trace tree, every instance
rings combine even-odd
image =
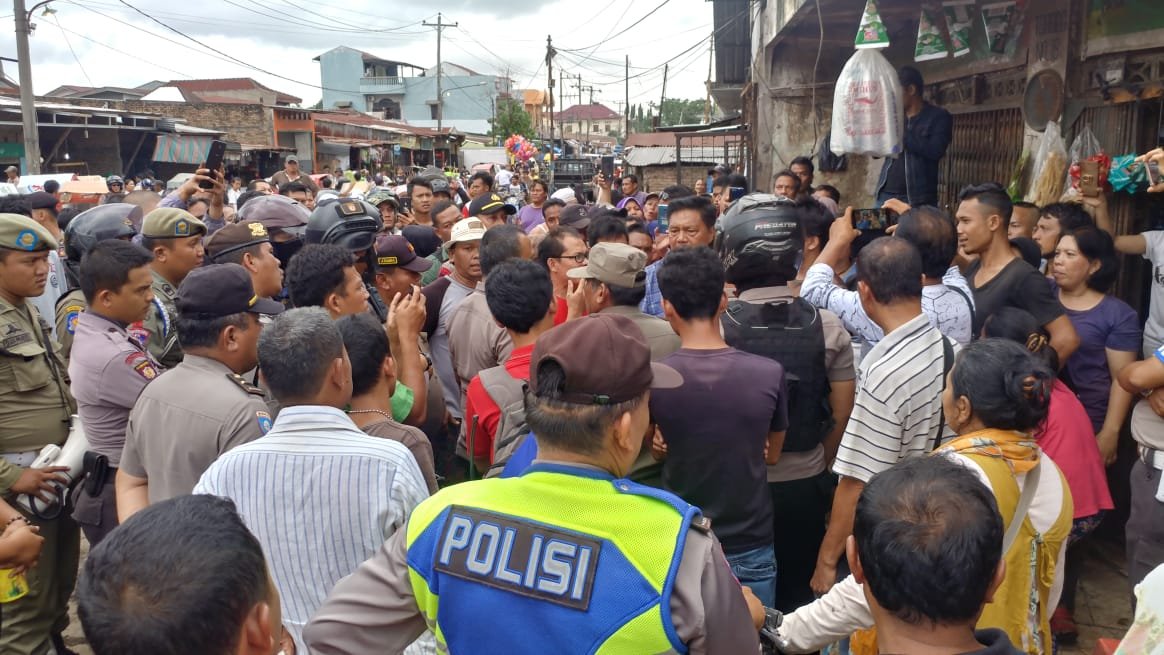
[[[490,135],[495,138],[504,139],[511,135],[520,135],[530,139],[535,138],[534,128],[531,117],[524,109],[523,105],[515,99],[507,97],[497,98],[495,118],[490,120],[492,127]]]

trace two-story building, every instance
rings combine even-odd
[[[588,142],[595,138],[602,137],[602,141],[608,141],[612,138],[620,138],[624,136],[624,125],[622,115],[599,103],[573,105],[563,111],[554,113],[554,119],[561,133],[567,138]]]
[[[314,58],[319,63],[322,91],[322,109],[348,109],[368,113],[390,120],[402,120],[421,127],[436,127],[438,116],[437,73],[436,67],[425,68],[409,63],[384,59],[368,53],[340,45]],[[489,131],[495,100],[499,95],[509,91],[509,82],[500,76],[483,74],[450,62],[443,62],[441,72],[442,127],[452,127],[462,132],[483,134]]]

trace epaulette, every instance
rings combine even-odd
[[[691,527],[705,534],[711,533],[712,527],[711,528],[712,523],[710,518],[701,514],[692,519],[690,523]]]
[[[230,373],[225,376],[248,394],[256,395],[261,397],[265,395],[264,391],[260,388],[250,383],[240,375],[235,373]]]

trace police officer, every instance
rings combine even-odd
[[[85,254],[100,241],[108,239],[131,240],[137,233],[133,226],[142,222],[142,211],[138,206],[124,203],[113,203],[92,208],[78,215],[69,223],[64,232],[64,247],[66,258],[64,262],[65,274],[69,291],[57,302],[55,312],[57,337],[66,363],[70,354],[78,318],[85,308],[84,296],[80,288],[80,263]]]
[[[14,504],[17,494],[36,494],[47,500],[54,492],[53,482],[67,483],[60,475],[61,468],[27,469],[46,445],[63,445],[68,435],[74,403],[70,395],[64,365],[46,323],[30,300],[43,293],[49,271],[48,256],[59,246],[49,231],[28,217],[0,213],[0,366],[6,372],[0,376],[0,494]],[[52,645],[63,646],[59,635],[68,624],[67,605],[76,579],[79,545],[77,525],[63,512],[50,520],[26,513],[22,520],[37,526],[45,539],[38,563],[27,574],[29,594],[3,606],[4,624],[0,634],[0,654],[41,655]]]
[[[253,221],[261,222],[268,231],[272,245],[273,252],[285,271],[291,259],[303,245],[302,237],[310,214],[302,205],[285,196],[275,195],[267,195],[250,199],[238,213],[238,224]],[[285,292],[280,298],[285,298]]]
[[[650,361],[650,348],[632,322],[623,316],[601,314],[571,321],[540,336],[532,353],[526,418],[538,441],[540,459],[520,477],[469,482],[449,487],[416,507],[404,527],[352,575],[339,582],[303,633],[310,650],[322,654],[399,652],[431,625],[443,653],[562,653],[585,652],[650,653],[758,653],[759,643],[745,594],[727,566],[721,547],[698,509],[667,492],[638,485],[624,478],[638,455],[649,420],[649,389],[677,387],[682,379],[673,369]]]
[[[248,272],[256,295],[263,298],[277,298],[283,287],[283,271],[280,261],[275,255],[269,231],[261,222],[252,220],[228,225],[218,231],[208,239],[205,245],[206,255],[213,264],[238,264]]]
[[[282,313],[283,305],[255,294],[249,273],[239,264],[213,264],[193,271],[180,285],[177,299],[179,335],[185,355],[182,363],[145,388],[129,416],[125,445],[117,478],[117,508],[121,521],[150,504],[191,492],[204,471],[225,451],[263,436],[273,423],[262,391],[240,375],[258,366],[257,344],[262,325],[259,317]]]
[[[83,484],[74,493],[74,514],[91,545],[97,545],[117,524],[114,479],[124,444],[129,413],[143,388],[160,374],[160,369],[145,347],[126,330],[127,326],[144,318],[153,305],[151,285],[150,253],[136,245],[117,240],[106,240],[93,247],[81,263],[82,286],[89,309],[80,315],[74,337],[74,349],[69,365],[72,388],[89,443]]]
[[[182,353],[174,323],[176,289],[188,273],[202,264],[204,253],[202,238],[208,231],[203,222],[185,210],[167,207],[155,209],[145,216],[142,227],[142,246],[152,253],[153,307],[139,329],[135,325],[132,332],[143,341],[156,361],[166,368],[171,368],[181,361]]]
[[[373,249],[375,238],[382,225],[378,209],[365,201],[357,199],[341,199],[321,204],[311,214],[304,233],[305,243],[335,244],[345,247],[356,256],[356,269],[364,281],[369,295],[369,303],[381,322],[387,322],[388,312],[375,287],[375,254]]]

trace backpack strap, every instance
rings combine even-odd
[[[943,351],[943,364],[942,393],[945,391],[948,377],[954,362],[954,355],[953,348],[948,338],[943,335],[941,336]],[[942,406],[940,412],[940,423],[938,427],[934,442],[933,450],[937,450],[940,446],[943,433],[945,428],[944,411],[944,406]]]
[[[955,286],[949,285],[943,285],[947,288],[955,292],[964,299],[968,306],[971,321],[971,325],[974,325],[975,317],[975,307],[973,301],[966,292]]]
[[[1025,481],[1015,512],[1004,536],[1003,547],[1002,551],[1004,555],[1014,543],[1029,511],[1039,484],[1040,474],[1044,458],[1040,457],[1039,461],[1026,475]]]
[[[500,473],[508,459],[524,439],[524,434],[502,443],[514,426],[510,423],[516,418],[514,414],[521,412],[520,421],[524,424],[524,406],[525,382],[510,375],[504,364],[479,371],[478,376],[484,389],[502,412],[494,435],[491,454],[493,464],[484,477],[492,477]]]

